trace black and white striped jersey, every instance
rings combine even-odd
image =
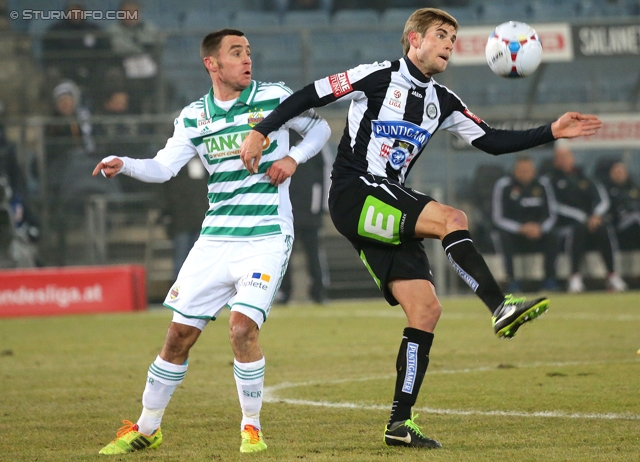
[[[318,80],[295,93],[288,98],[254,129],[266,136],[291,118],[308,108],[323,106],[338,100],[351,100],[346,126],[339,147],[333,171],[334,179],[345,174],[361,175],[368,173],[403,182],[435,132],[439,129],[448,130],[468,143],[486,152],[500,154],[518,151],[553,141],[550,124],[530,130],[516,131],[493,129],[470,111],[457,95],[431,78],[425,77],[406,56],[398,60],[361,65],[352,69]]]

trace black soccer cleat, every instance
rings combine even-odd
[[[520,326],[540,316],[548,310],[549,300],[545,297],[539,298],[532,301],[527,301],[525,297],[517,298],[509,294],[492,317],[492,321],[495,334],[501,338],[513,338]]]
[[[427,437],[423,434],[420,428],[414,421],[419,415],[412,415],[410,420],[393,422],[390,426],[385,428],[384,438],[383,441],[388,446],[417,447],[431,449],[441,448],[443,446],[437,441]]]

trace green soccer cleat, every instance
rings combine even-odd
[[[253,425],[248,424],[244,426],[244,430],[241,431],[242,441],[240,448],[240,453],[250,453],[262,451],[266,450],[267,446],[264,440],[261,430]]]
[[[513,338],[520,326],[527,322],[534,320],[548,310],[549,300],[545,297],[540,298],[527,302],[525,297],[517,298],[509,294],[495,313],[492,319],[495,334],[500,338]]]
[[[160,446],[163,439],[160,427],[151,435],[144,435],[138,431],[138,425],[126,420],[122,421],[125,425],[118,430],[116,438],[106,446],[100,450],[99,454],[111,455],[120,454],[125,454],[144,449],[154,449]]]
[[[412,415],[410,420],[393,422],[390,426],[385,428],[385,430],[383,442],[388,446],[393,446],[416,447],[431,449],[441,448],[443,446],[437,441],[427,437],[423,434],[420,428],[415,422],[418,415]]]

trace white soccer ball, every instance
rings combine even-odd
[[[497,75],[505,77],[522,77],[532,74],[538,67],[542,58],[542,45],[538,36],[534,29],[522,22],[510,21],[497,26],[489,38],[485,47],[486,59],[491,70]]]

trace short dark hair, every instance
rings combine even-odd
[[[202,41],[200,49],[200,54],[202,61],[205,57],[217,55],[222,39],[228,35],[243,37],[245,34],[241,31],[236,29],[227,28],[209,33]]]

